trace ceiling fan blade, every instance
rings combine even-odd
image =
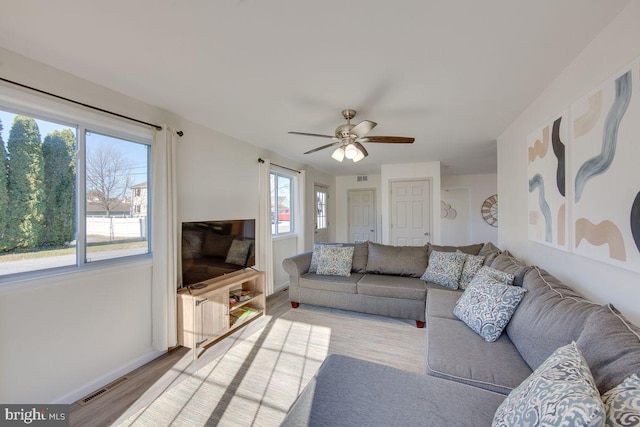
[[[365,120],[364,120],[350,130],[350,134],[352,134],[359,138],[363,136],[373,129],[377,124],[377,123],[371,121]]]
[[[387,136],[370,136],[365,138],[359,139],[360,142],[384,143],[413,143],[415,140],[415,138],[409,137]]]
[[[308,154],[316,152],[336,145],[342,144],[342,141],[338,141],[322,146],[321,146],[306,152],[303,154]]]
[[[328,135],[311,133],[299,132],[288,132],[288,134],[302,135],[305,136],[321,137],[326,138],[335,138],[334,136]]]

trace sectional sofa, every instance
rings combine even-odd
[[[561,353],[574,351],[581,354],[595,392],[594,405],[600,402],[600,394],[613,393],[632,374],[640,375],[640,328],[630,323],[611,305],[602,306],[589,301],[540,267],[528,265],[506,251],[501,253],[491,244],[482,246],[477,252],[487,253],[485,264],[512,275],[516,286],[520,286],[526,291],[504,331],[495,342],[488,342],[452,314],[463,292],[425,283],[425,375],[413,374],[382,365],[338,355],[329,355],[317,374],[292,406],[284,422],[283,426],[325,425],[329,426],[352,425],[491,426],[497,411],[512,416],[517,412],[512,406],[533,402],[535,418],[554,405],[535,408],[540,400],[532,390],[544,381],[533,381]],[[367,266],[347,292],[339,292],[339,282],[321,289],[311,281],[322,281],[305,271],[308,255],[284,261],[288,274],[301,273],[289,294],[293,302],[329,304],[346,300],[335,293],[358,293],[360,280],[374,273]],[[403,291],[392,295],[388,288],[379,301],[368,298],[354,306],[360,311],[396,314],[405,301],[394,306],[389,300],[393,298],[411,300]],[[584,416],[580,402],[564,407],[559,404],[552,410],[558,422],[570,411],[572,416]],[[592,410],[590,419],[582,423],[574,417],[569,425],[602,425],[603,406]],[[627,414],[627,421],[640,422],[638,411],[640,388],[634,392],[636,413]],[[427,253],[440,249],[450,251],[461,248],[428,246]],[[534,419],[521,420],[516,425],[537,425]],[[393,287],[406,282],[392,278],[386,286]],[[552,386],[545,393],[552,395],[563,388]],[[565,367],[572,364],[563,361],[553,367]],[[350,295],[347,300],[356,302],[359,297]],[[413,310],[410,315],[397,317],[416,318]],[[321,291],[331,293],[324,297],[320,295]],[[473,252],[474,248],[466,247],[467,252]],[[564,375],[553,374],[548,377],[560,377]],[[494,425],[514,425],[498,422]]]

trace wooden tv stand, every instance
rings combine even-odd
[[[189,287],[178,289],[177,297],[178,343],[193,350],[195,360],[203,351],[205,347],[231,332],[242,327],[252,320],[266,314],[265,276],[264,272],[246,269],[202,282],[206,286],[200,290]],[[241,290],[247,291],[252,294],[249,299],[231,304],[230,299],[233,292]]]

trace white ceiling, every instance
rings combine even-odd
[[[492,173],[496,171],[496,138],[579,53],[630,0],[269,0],[113,0],[100,2],[76,0],[4,0],[0,17],[0,46],[175,113],[216,130],[335,175],[379,173],[381,164],[442,160],[444,174]],[[334,161],[330,149],[307,155],[301,154],[330,140],[286,134],[290,130],[333,135],[334,128],[344,122],[339,112],[346,107],[358,109],[354,124],[365,118],[379,123],[370,135],[414,136],[414,145],[366,144],[370,156],[358,163]]]

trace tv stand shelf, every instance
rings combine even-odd
[[[203,352],[204,348],[226,335],[242,327],[252,320],[266,314],[265,276],[264,272],[246,269],[201,282],[205,287],[198,289],[188,287],[179,289],[177,294],[178,344],[194,349],[194,360]],[[249,299],[231,304],[231,293],[242,290],[250,294]]]

